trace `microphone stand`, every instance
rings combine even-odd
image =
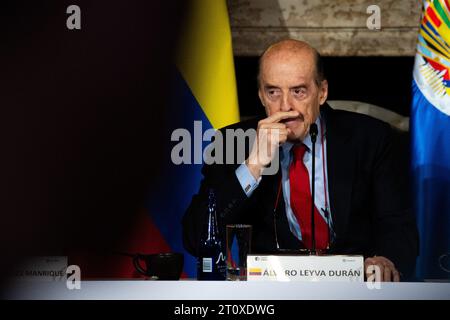
[[[310,251],[310,255],[316,255],[317,253],[316,248],[315,225],[315,217],[314,213],[315,205],[315,145],[317,137],[318,131],[317,125],[314,122],[310,127],[310,134],[312,145],[312,169],[311,174],[312,178],[311,187],[311,195],[312,199],[311,204],[311,231],[312,243],[312,247]]]
[[[312,145],[312,183],[311,194],[312,198],[311,213],[311,221],[312,249],[281,249],[279,243],[278,238],[276,218],[277,208],[281,190],[281,180],[279,187],[275,205],[273,211],[274,228],[276,249],[275,250],[276,253],[294,254],[309,255],[317,255],[315,233],[315,219],[314,215],[315,203],[314,198],[315,200],[315,145],[317,138],[318,130],[317,125],[314,123],[310,125],[310,131],[309,129]]]

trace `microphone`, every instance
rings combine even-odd
[[[311,195],[312,199],[311,204],[311,229],[312,245],[311,254],[316,254],[316,249],[315,226],[315,219],[314,215],[315,203],[315,145],[317,138],[318,132],[318,128],[316,124],[312,123],[310,126],[309,131],[311,139],[312,145],[312,168],[311,177],[312,175]]]

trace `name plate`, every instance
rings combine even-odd
[[[247,257],[247,281],[333,281],[364,282],[364,263],[363,256],[351,255],[306,256],[304,255],[259,255],[249,254]]]
[[[67,256],[36,256],[34,257],[30,257],[23,262],[19,265],[13,270],[12,275],[15,279],[36,281],[66,281],[67,277],[66,272],[68,264]]]

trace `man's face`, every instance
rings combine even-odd
[[[270,54],[264,58],[260,72],[260,85],[258,94],[268,116],[270,116],[277,112],[298,111],[299,117],[282,121],[290,130],[287,139],[291,141],[303,140],[309,129],[310,124],[314,123],[319,114],[320,106],[325,102],[327,97],[328,87],[326,79],[318,86],[315,80],[315,59],[313,53],[307,50],[303,50],[294,52],[283,51]]]

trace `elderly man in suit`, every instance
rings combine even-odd
[[[204,177],[199,193],[195,195],[183,219],[184,244],[187,250],[196,255],[201,229],[206,213],[206,190],[211,187],[217,191],[217,207],[221,229],[228,223],[247,223],[253,225],[252,251],[258,253],[272,253],[281,248],[286,249],[312,248],[311,221],[311,190],[312,142],[309,133],[310,125],[316,123],[318,130],[315,157],[315,240],[317,249],[326,249],[335,254],[362,254],[365,258],[365,266],[375,265],[380,268],[383,281],[397,281],[413,272],[418,251],[418,238],[416,224],[410,208],[409,189],[406,166],[399,160],[394,130],[386,123],[361,114],[334,110],[326,103],[328,87],[319,53],[305,42],[293,40],[284,40],[270,46],[261,56],[258,79],[259,85],[258,95],[267,115],[265,119],[254,119],[233,125],[224,129],[256,129],[256,139],[242,163],[204,165],[203,170]],[[273,175],[263,175],[264,169],[274,161],[275,151],[279,151],[279,171]],[[262,155],[262,149],[270,151]]]

